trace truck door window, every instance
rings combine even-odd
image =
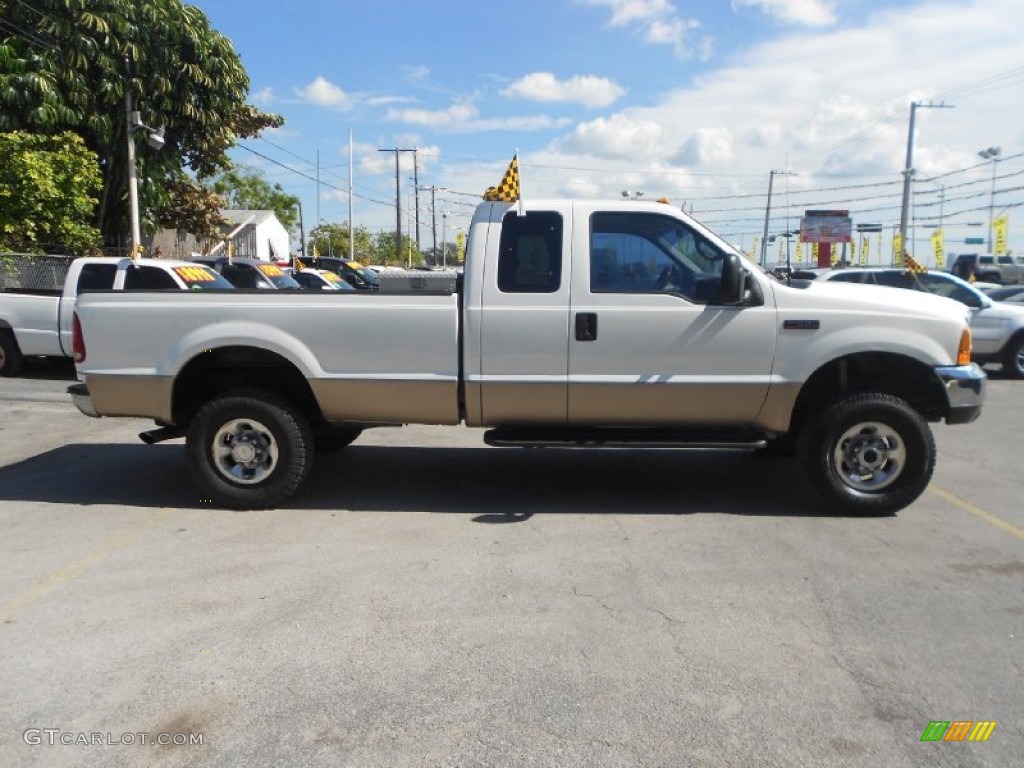
[[[77,290],[78,294],[84,290],[103,290],[112,288],[116,274],[117,266],[112,263],[85,264],[79,275]]]
[[[498,289],[505,293],[554,293],[560,289],[562,268],[562,236],[563,224],[561,215],[554,212],[531,212],[521,217],[514,211],[510,211],[503,217],[498,264]]]
[[[671,293],[680,295],[696,303],[714,303],[718,298],[723,260],[723,254],[702,236],[677,219],[654,213],[595,213],[591,219],[591,291],[618,293]]]
[[[177,289],[178,285],[170,275],[162,269],[144,266],[129,266],[126,271],[124,286],[126,290],[137,289],[154,290]]]

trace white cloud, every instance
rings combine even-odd
[[[684,19],[678,13],[674,4],[668,0],[583,0],[586,4],[610,9],[612,14],[609,25],[613,27],[623,27],[639,30],[647,42],[671,46],[676,55],[681,58],[698,57],[705,60],[711,56],[712,38],[705,35],[694,41],[690,41],[690,32],[700,28],[700,22],[694,19]]]
[[[690,166],[727,165],[734,159],[733,138],[731,131],[723,127],[700,127],[685,142],[681,151],[675,159],[682,165]]]
[[[456,133],[469,133],[493,131],[517,131],[530,132],[565,127],[572,122],[566,118],[554,119],[546,115],[480,118],[478,108],[474,105],[466,103],[457,103],[445,109],[436,110],[418,109],[393,109],[388,111],[385,119],[422,127]]]
[[[559,80],[550,72],[536,72],[523,77],[502,91],[501,95],[545,102],[575,102],[591,108],[609,106],[625,93],[624,89],[615,82],[607,78],[590,75],[576,75],[566,80]]]
[[[437,110],[431,110],[416,108],[403,109],[399,110],[393,109],[387,113],[387,119],[404,123],[432,128],[447,128],[476,118],[480,111],[472,104],[456,103],[445,109]]]
[[[573,133],[557,142],[557,148],[564,152],[610,158],[632,158],[642,162],[642,159],[658,152],[663,134],[662,126],[654,120],[638,120],[625,113],[619,113],[607,118],[603,117],[578,125]]]
[[[402,70],[408,79],[414,82],[421,82],[427,79],[430,75],[430,70],[427,66],[421,65],[410,65],[402,68]]]
[[[274,93],[273,88],[268,86],[251,93],[251,99],[254,104],[261,105],[266,105],[273,101],[274,97]]]
[[[758,7],[766,14],[787,22],[814,27],[828,26],[836,23],[837,19],[835,12],[836,0],[732,0],[732,5],[734,9],[751,6]]]
[[[317,76],[313,81],[305,86],[295,89],[295,94],[303,101],[319,106],[337,109],[344,109],[351,106],[351,99],[342,89],[322,76]]]

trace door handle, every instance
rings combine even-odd
[[[576,314],[575,321],[575,339],[578,341],[595,341],[597,338],[597,317],[596,313],[581,312]]]

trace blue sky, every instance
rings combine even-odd
[[[354,142],[354,220],[375,230],[395,228],[394,155],[379,148],[415,147],[420,185],[446,188],[436,197],[451,229],[466,225],[477,195],[498,180],[518,148],[525,196],[618,197],[623,189],[641,190],[649,197],[667,196],[748,249],[762,228],[769,170],[789,170],[795,175],[776,176],[771,232],[792,228],[805,207],[849,208],[858,222],[898,223],[910,101],[945,100],[954,109],[919,109],[915,146],[915,252],[929,252],[927,224],[942,223],[949,251],[967,235],[986,235],[992,166],[977,157],[979,148],[1001,147],[994,207],[1010,216],[1010,247],[1024,253],[1024,213],[1018,179],[1024,172],[1024,5],[1019,0],[895,1],[874,0],[546,0],[500,4],[477,2],[198,0],[213,27],[232,40],[252,79],[251,102],[285,117],[285,125],[233,152],[236,161],[254,166],[302,200],[306,226],[348,220],[349,130]],[[403,229],[409,229],[414,158],[406,153],[401,168]],[[429,193],[422,193],[419,204],[423,247],[431,245]]]

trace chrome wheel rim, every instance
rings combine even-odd
[[[279,448],[276,440],[270,430],[261,422],[251,419],[234,419],[222,425],[215,434],[211,446],[214,466],[223,477],[233,483],[248,485],[258,484],[271,476],[279,461]]]
[[[836,442],[833,453],[834,464],[842,481],[852,489],[863,492],[876,492],[894,483],[906,467],[907,451],[901,436],[894,428],[881,422],[862,422],[846,430]]]

